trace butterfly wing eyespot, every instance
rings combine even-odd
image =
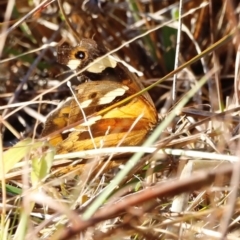
[[[74,55],[77,59],[84,60],[86,57],[86,53],[85,52],[80,50],[81,51],[77,51]]]

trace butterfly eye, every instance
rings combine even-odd
[[[82,59],[81,60],[85,59],[86,55],[84,51],[79,51],[75,53],[75,57],[78,59]]]

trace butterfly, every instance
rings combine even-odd
[[[80,84],[76,87],[74,95],[63,102],[53,111],[48,116],[42,133],[42,137],[48,137],[50,144],[55,146],[58,154],[87,150],[97,148],[123,146],[134,146],[139,145],[143,142],[147,135],[154,127],[158,121],[158,114],[150,96],[147,92],[103,113],[101,111],[126,98],[138,92],[144,88],[140,81],[135,73],[129,70],[121,60],[114,56],[110,55],[105,56],[107,52],[106,48],[92,39],[82,39],[78,45],[74,47],[67,44],[60,45],[57,50],[57,61],[62,64],[77,72],[83,69],[85,69],[80,75],[86,82]]]

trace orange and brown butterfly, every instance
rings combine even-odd
[[[135,73],[131,72],[124,64],[115,57],[110,55],[105,57],[99,61],[94,61],[98,58],[106,54],[107,50],[91,39],[82,39],[80,43],[74,47],[65,44],[59,47],[57,51],[59,63],[66,65],[73,70],[79,71],[84,68],[87,68],[80,75],[87,81],[79,85],[76,89],[75,95],[59,105],[57,109],[50,113],[45,124],[42,134],[43,137],[47,137],[52,145],[56,146],[57,153],[66,153],[97,148],[119,146],[129,146],[140,145],[144,140],[149,131],[155,126],[158,120],[157,112],[153,103],[148,93],[146,92],[119,106],[109,110],[107,112],[98,114],[98,112],[142,90],[143,88]]]

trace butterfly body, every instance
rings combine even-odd
[[[123,146],[132,146],[141,144],[150,130],[155,126],[158,120],[157,113],[153,103],[148,93],[144,94],[103,113],[101,111],[126,98],[134,94],[143,89],[143,87],[137,79],[136,75],[128,70],[125,66],[114,58],[108,56],[104,58],[97,63],[92,62],[106,53],[106,49],[96,44],[96,42],[90,39],[83,39],[77,47],[63,46],[58,49],[58,62],[68,65],[72,69],[80,70],[87,67],[87,69],[82,74],[90,81],[80,84],[76,89],[75,97],[70,98],[50,114],[47,120],[43,131],[42,136],[49,136],[49,140],[52,145],[56,146],[58,153],[65,153],[91,149],[104,147]],[[88,65],[92,63],[92,67]]]

